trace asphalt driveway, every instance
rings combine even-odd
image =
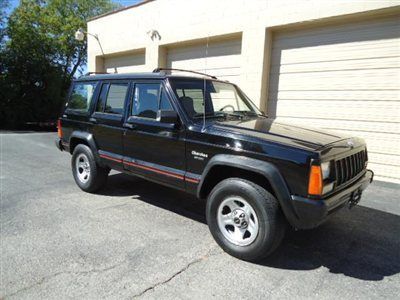
[[[11,299],[55,299],[73,298],[96,299],[103,298],[126,299],[138,298],[171,299],[243,298],[262,299],[270,298],[395,299],[400,295],[400,209],[399,186],[375,182],[366,192],[360,205],[351,210],[343,210],[318,229],[289,233],[275,255],[259,264],[248,263],[228,256],[214,242],[205,223],[204,204],[184,194],[152,183],[115,173],[110,176],[107,186],[98,195],[83,193],[74,183],[70,168],[70,156],[57,150],[54,144],[55,133],[1,133],[1,221],[1,275],[0,298]]]

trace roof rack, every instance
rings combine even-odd
[[[204,76],[209,77],[213,79],[217,79],[217,77],[212,75],[207,74],[195,71],[181,69],[169,68],[157,68],[153,70],[153,73],[158,73],[162,71],[174,71],[185,72],[192,73]]]
[[[81,76],[87,76],[95,74],[111,74],[107,72],[88,72],[83,75]]]

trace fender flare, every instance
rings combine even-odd
[[[278,169],[272,163],[242,156],[223,154],[219,154],[212,157],[203,171],[199,185],[197,189],[197,197],[200,198],[202,188],[208,174],[213,167],[218,166],[227,166],[257,173],[265,177],[269,182],[273,190],[286,218],[292,226],[297,227],[298,222],[299,219],[292,204],[291,195],[287,185],[284,179]]]
[[[101,164],[99,165],[103,165],[101,162],[96,143],[92,134],[87,132],[81,131],[74,131],[71,135],[69,140],[69,144],[71,145],[71,141],[74,139],[84,140],[89,146],[92,151],[92,152],[97,163]],[[71,151],[71,155],[72,153],[72,147],[70,147]]]

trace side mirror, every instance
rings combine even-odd
[[[157,121],[161,122],[159,123],[177,124],[179,119],[178,114],[173,110],[158,110],[157,115]]]

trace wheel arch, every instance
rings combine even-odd
[[[204,170],[202,177],[197,190],[197,197],[201,199],[205,199],[214,186],[220,181],[230,177],[237,177],[249,180],[263,187],[277,198],[284,214],[291,225],[295,226],[296,224],[297,216],[292,205],[290,192],[284,179],[278,169],[272,163],[259,160],[242,156],[220,154],[213,157],[209,162]]]
[[[97,163],[101,164],[101,161],[98,153],[98,149],[93,136],[91,133],[80,131],[75,131],[71,134],[69,142],[69,148],[71,155],[78,144],[82,144],[86,145],[91,149],[95,159]]]

